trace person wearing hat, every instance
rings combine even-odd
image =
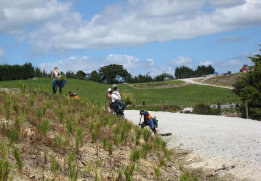
[[[149,125],[154,134],[158,133],[157,132],[155,126],[154,121],[151,115],[148,111],[140,110],[140,115],[143,116],[144,116],[144,121],[141,125],[142,128],[148,125],[148,127]]]
[[[112,103],[111,103],[115,113],[117,114],[119,111],[118,100],[122,99],[121,98],[121,96],[119,90],[120,89],[118,89],[116,84],[113,84],[112,87],[113,91],[112,89],[111,100]]]

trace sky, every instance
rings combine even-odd
[[[251,65],[249,57],[259,53],[261,41],[261,0],[255,0],[100,0],[96,1],[91,0],[0,0],[0,64],[23,64],[30,61],[33,65],[49,72],[56,66],[63,72],[70,71],[76,72],[82,70],[87,73],[109,64],[121,64],[133,75],[149,73],[153,76],[163,73],[169,73],[173,75],[176,67],[184,65],[194,69],[199,65],[212,65],[218,73],[224,73],[228,71],[237,72],[244,64]]]

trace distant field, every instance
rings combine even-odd
[[[185,84],[186,83],[180,80],[171,80],[169,81],[154,82],[138,83],[134,83],[129,85],[136,88],[166,88],[174,86],[179,85]]]
[[[193,105],[200,103],[204,103],[215,104],[218,102],[223,103],[227,103],[236,102],[238,99],[236,95],[232,91],[228,89],[207,86],[199,85],[189,85],[181,87],[168,88],[156,89],[137,89],[130,86],[126,84],[122,84],[117,86],[122,90],[123,97],[127,95],[131,97],[136,105],[142,104],[143,99],[147,105],[158,105],[167,104],[184,105],[188,106]],[[110,86],[106,84],[101,84],[89,81],[71,79],[67,79],[67,82],[63,91],[66,94],[69,90],[78,94],[80,99],[87,99],[93,101],[98,102],[102,105],[104,104],[107,90]],[[35,88],[46,91],[51,93],[51,79],[43,78],[35,80],[11,81],[0,82],[0,87],[19,88],[19,82],[25,84],[27,88]]]

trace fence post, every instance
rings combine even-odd
[[[246,99],[245,103],[245,107],[246,115],[246,119],[248,119],[248,104]]]

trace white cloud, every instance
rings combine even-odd
[[[199,65],[203,65],[208,66],[209,65],[213,65],[213,62],[208,60],[209,61],[203,61],[199,63]]]
[[[0,49],[0,57],[4,55],[5,54],[4,50]]]
[[[57,51],[94,48],[106,48],[128,46],[135,46],[156,41],[166,41],[174,39],[187,39],[210,34],[261,24],[261,0],[232,0],[228,1],[224,0],[185,0],[130,0],[127,2],[115,3],[104,8],[104,10],[98,13],[90,20],[84,20],[80,14],[72,10],[70,3],[56,0],[2,0],[0,3],[0,33],[15,33],[21,36],[27,36],[31,45],[40,53],[47,53],[51,51]],[[212,10],[206,10],[206,5],[211,5]]]
[[[180,56],[170,61],[169,64],[173,66],[184,66],[182,65],[188,66],[192,63],[192,59],[193,58],[184,56]]]
[[[50,72],[56,65],[61,71],[65,72],[70,71],[76,72],[80,70],[85,71],[83,72],[89,73],[94,70],[98,70],[100,67],[111,64],[118,64],[123,65],[123,67],[127,69],[132,75],[145,74],[149,72],[153,76],[158,75],[164,72],[173,74],[173,69],[169,66],[160,65],[156,64],[154,60],[150,59],[144,60],[140,60],[139,58],[128,55],[111,54],[104,58],[93,58],[82,56],[84,57],[70,57],[66,59],[55,62],[50,62],[42,63],[38,65],[39,68],[48,72]]]
[[[245,38],[241,36],[226,36],[228,37],[224,37],[217,40],[218,42],[222,43],[226,43],[240,41],[244,40]]]

